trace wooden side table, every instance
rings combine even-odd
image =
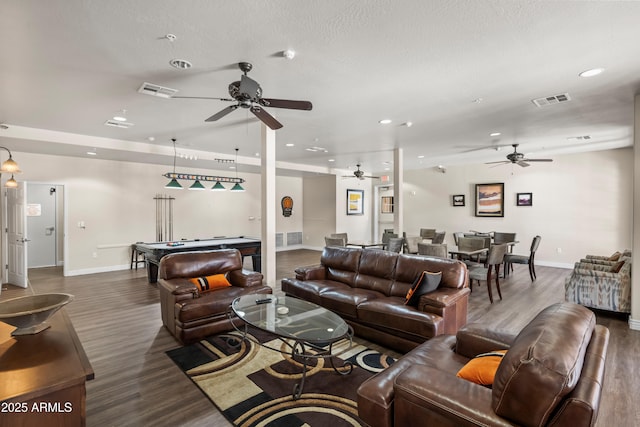
[[[48,320],[52,327],[38,334],[12,337],[11,332],[15,328],[0,321],[0,427],[8,426],[84,426],[86,422],[86,381],[94,378],[94,372],[65,310],[61,309]]]

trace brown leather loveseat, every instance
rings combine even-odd
[[[356,335],[403,352],[407,351],[428,339],[441,334],[454,334],[467,320],[467,306],[469,293],[467,268],[465,264],[456,260],[395,253],[383,250],[342,247],[325,247],[321,256],[321,265],[296,268],[296,278],[282,279],[282,289],[285,293],[320,305],[338,314],[353,327]],[[424,271],[435,273],[442,272],[441,282],[435,291],[421,296],[416,306],[405,305],[405,298],[414,281]]]
[[[596,420],[602,388],[609,335],[608,329],[595,323],[595,315],[587,308],[571,303],[558,303],[544,309],[515,336],[476,324],[468,324],[455,335],[443,335],[426,342],[403,356],[389,368],[362,383],[358,390],[358,415],[372,427],[400,426],[404,427],[434,425],[441,426],[593,426]],[[497,367],[492,388],[457,377],[457,372],[475,356],[498,350],[508,350]]]
[[[227,310],[234,299],[242,295],[257,293],[270,294],[273,290],[268,286],[262,284],[263,274],[243,269],[241,253],[236,249],[175,253],[165,256],[160,260],[158,286],[160,297],[162,319],[165,326],[181,343],[186,344],[200,340],[207,336],[230,330],[233,326],[227,316]],[[202,291],[188,279],[210,276],[223,273],[231,286],[206,292]]]

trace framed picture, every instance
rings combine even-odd
[[[364,190],[347,189],[347,215],[364,215],[363,204]]]
[[[490,183],[488,184],[476,184],[476,193],[475,216],[480,217],[504,217],[504,183]]]
[[[454,207],[461,207],[465,206],[465,195],[453,195],[452,198],[452,203]]]
[[[517,206],[532,206],[532,194],[533,193],[530,192],[526,193],[517,193]]]
[[[392,196],[384,196],[382,197],[381,198],[381,213],[393,213],[394,211],[394,197]]]

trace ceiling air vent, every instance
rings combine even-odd
[[[557,95],[541,98],[531,100],[536,106],[540,107],[544,107],[564,102],[572,100],[568,93],[565,93]]]
[[[110,119],[103,123],[107,126],[111,126],[114,127],[127,129],[133,126],[134,125],[133,123],[117,121],[115,120]]]
[[[581,136],[567,137],[567,140],[572,141],[587,141],[591,140],[591,136],[589,135],[585,135]]]
[[[178,90],[173,89],[153,84],[146,82],[144,82],[138,90],[139,93],[165,98],[170,98],[178,92]]]

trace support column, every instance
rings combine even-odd
[[[640,94],[636,94],[634,101],[634,144],[633,149],[634,157],[633,180],[633,212],[632,231],[633,235],[632,248],[632,265],[638,266],[640,262]],[[631,314],[629,318],[629,325],[631,329],[640,330],[640,271],[637,269],[631,273]]]
[[[404,230],[403,220],[404,216],[403,209],[404,211],[403,194],[403,150],[397,147],[394,151],[394,174],[393,172],[394,196],[394,232],[398,234],[399,237],[402,237],[402,233]]]
[[[276,232],[276,215],[277,211],[276,202],[276,142],[275,131],[262,124],[261,129],[261,199],[261,248],[262,254],[261,258],[262,262],[261,268],[266,284],[275,289],[276,281],[276,244],[275,240]]]

